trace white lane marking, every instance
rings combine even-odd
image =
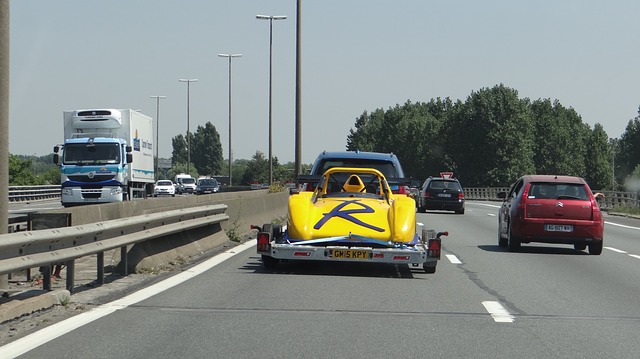
[[[610,247],[604,247],[604,248],[609,250],[612,251],[619,253],[623,253],[626,254],[627,252],[616,248]]]
[[[455,255],[447,254],[446,256],[452,264],[462,264],[462,263]]]
[[[604,223],[606,224],[615,226],[629,229],[640,230],[640,228],[638,227],[629,226],[605,221]]]
[[[637,259],[640,259],[640,255],[630,254],[628,255],[631,257],[633,257]]]
[[[485,206],[494,208],[498,208],[502,207],[500,205],[496,205],[483,203],[475,203],[473,204],[478,205]]]
[[[514,318],[499,302],[495,301],[483,301],[482,303],[485,308],[491,315],[495,322],[504,323],[514,323]]]
[[[173,276],[163,281],[138,291],[118,300],[102,305],[89,311],[75,316],[40,330],[6,345],[1,347],[2,358],[14,358],[30,351],[69,332],[118,310],[137,303],[159,293],[171,288],[204,272],[218,265],[237,254],[252,247],[257,243],[253,239],[228,250],[190,269]]]

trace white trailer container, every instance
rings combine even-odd
[[[78,205],[82,204],[116,202],[138,197],[145,197],[153,192],[154,179],[153,128],[151,117],[130,109],[87,109],[85,110],[64,111],[64,145],[54,147],[54,163],[59,164],[61,168],[61,201],[64,206]]]

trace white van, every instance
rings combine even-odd
[[[175,176],[175,185],[177,194],[189,193],[191,194],[195,193],[196,189],[196,182],[194,178],[187,174],[182,173]]]

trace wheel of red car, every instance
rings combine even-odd
[[[508,243],[508,239],[502,236],[502,234],[500,231],[500,229],[498,229],[498,245],[501,247],[507,247]]]
[[[513,235],[511,226],[509,225],[508,236],[507,241],[507,245],[510,252],[514,252],[519,250],[521,245],[521,240],[514,235]]]
[[[591,255],[600,255],[602,251],[603,247],[603,240],[595,242],[589,244],[588,247],[590,256]]]

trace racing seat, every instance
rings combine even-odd
[[[365,187],[363,182],[359,176],[355,174],[352,174],[347,180],[344,185],[343,187],[346,192],[364,192]]]

